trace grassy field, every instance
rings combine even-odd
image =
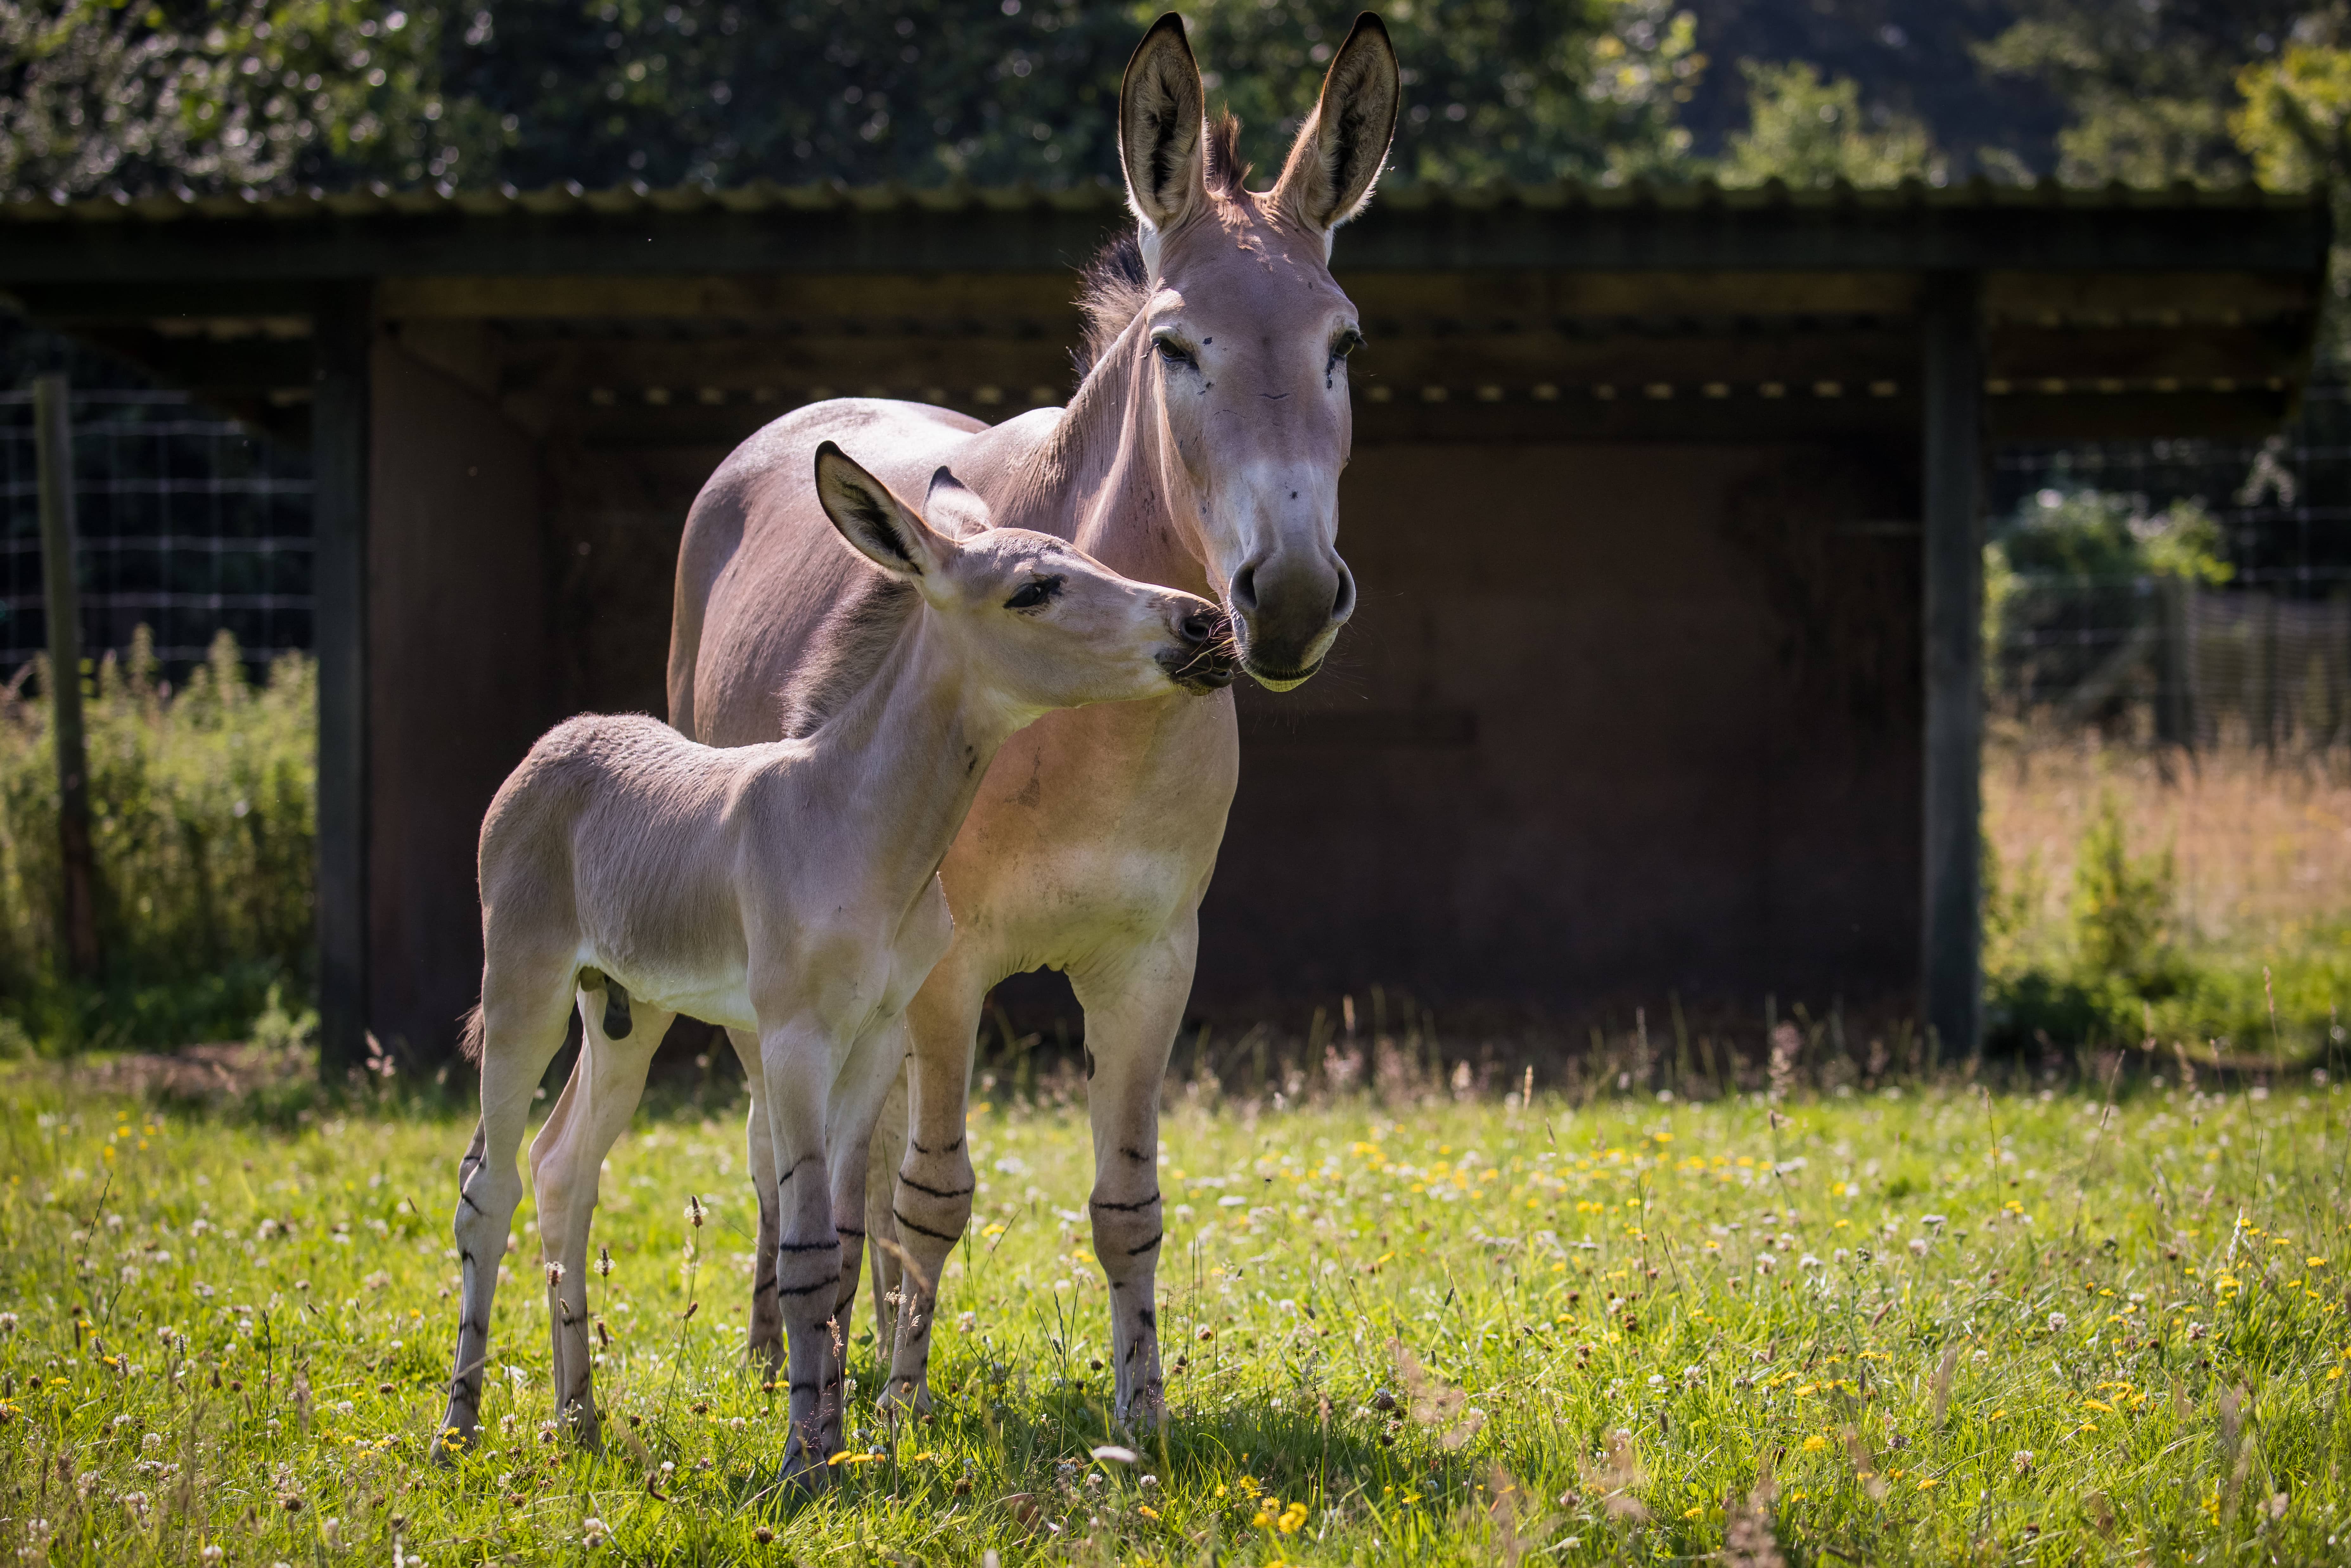
[[[1087,1150],[1082,1107],[982,1108],[974,1121],[980,1217],[947,1273],[935,1420],[893,1433],[872,1417],[873,1350],[857,1325],[852,1452],[813,1501],[771,1486],[785,1442],[776,1404],[739,1365],[752,1213],[736,1113],[647,1116],[611,1159],[599,1228],[613,1267],[592,1285],[611,1446],[591,1458],[550,1430],[546,1311],[527,1200],[500,1301],[484,1448],[447,1474],[424,1462],[455,1322],[447,1207],[465,1125],[429,1110],[323,1114],[297,1131],[160,1113],[41,1066],[0,1080],[0,1552],[34,1563],[1237,1563],[2351,1561],[2351,1364],[2345,1172],[2351,1101],[2342,1085],[2144,1083],[2110,1104],[2101,1089],[1993,1097],[1963,1084],[1803,1102],[1423,1103],[1170,1109],[1162,1306],[1174,1416],[1164,1432],[1124,1437],[1105,1418],[1105,1307],[1082,1217]]]

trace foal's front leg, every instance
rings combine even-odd
[[[826,1484],[828,1457],[838,1450],[841,1432],[842,1356],[835,1309],[841,1275],[841,1238],[835,1224],[826,1135],[827,1109],[836,1064],[831,1033],[810,1021],[797,1021],[761,1031],[760,1063],[768,1127],[773,1150],[774,1191],[778,1218],[775,1295],[787,1348],[789,1433],[783,1475],[816,1489]]]

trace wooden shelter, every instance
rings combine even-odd
[[[1440,1003],[1562,1015],[1609,998],[1911,998],[1950,1049],[1977,1033],[1981,474],[1992,442],[2267,432],[2289,412],[2307,368],[2330,232],[2324,205],[2255,193],[1920,186],[1887,190],[1393,189],[1337,238],[1335,268],[1363,313],[1354,460],[1343,486],[1341,545],[1362,583],[1362,607],[1325,674],[1290,695],[1243,695],[1244,779],[1205,921],[1196,1011],[1226,1018],[1384,980]],[[355,1057],[366,1029],[428,1053],[445,1048],[479,977],[472,841],[488,795],[543,725],[579,708],[662,708],[674,545],[692,494],[734,442],[797,403],[844,393],[914,397],[993,417],[1067,396],[1075,267],[1126,219],[1118,193],[758,187],[15,203],[0,207],[0,286],[30,313],[311,445],[315,465],[322,1008],[330,1054]]]

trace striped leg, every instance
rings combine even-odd
[[[588,1301],[588,1242],[601,1166],[640,1103],[651,1060],[674,1015],[619,993],[617,1006],[609,991],[579,995],[585,1032],[581,1054],[559,1103],[532,1146],[532,1164],[548,1286],[557,1410],[581,1442],[593,1447],[600,1438],[592,1385],[593,1344]]]
[[[836,1228],[826,1150],[826,1110],[833,1074],[830,1041],[813,1027],[791,1026],[763,1030],[761,1064],[779,1223],[775,1294],[787,1347],[789,1428],[783,1475],[816,1490],[829,1480],[827,1458],[838,1449],[841,1426],[841,1348],[835,1310],[841,1274],[841,1239]]]
[[[482,1112],[476,1133],[460,1167],[459,1196],[453,1225],[462,1275],[459,1330],[447,1408],[434,1437],[434,1456],[445,1462],[453,1447],[471,1445],[476,1434],[497,1273],[522,1186],[517,1156],[529,1106],[540,1078],[563,1040],[573,981],[569,953],[549,955],[539,960],[504,958],[496,942],[485,972],[481,1080]]]
[[[902,1272],[896,1336],[882,1402],[888,1407],[924,1412],[930,1408],[927,1364],[942,1270],[970,1221],[975,1181],[966,1131],[969,1073],[986,985],[964,968],[950,969],[954,955],[931,975],[908,1011],[913,1047],[909,1076],[908,1134],[893,1197],[893,1227],[914,1267]]]
[[[751,1030],[727,1030],[727,1035],[745,1071],[750,1101],[747,1134],[748,1163],[758,1206],[758,1222],[755,1250],[755,1272],[747,1348],[750,1369],[770,1380],[782,1374],[785,1362],[783,1326],[776,1289],[780,1225],[773,1138],[767,1124],[758,1039]]]
[[[1095,1249],[1111,1287],[1116,1418],[1155,1425],[1165,1419],[1164,1393],[1156,1328],[1155,1269],[1164,1231],[1157,1173],[1159,1096],[1174,1037],[1191,988],[1197,927],[1188,915],[1178,927],[1151,947],[1131,954],[1116,970],[1072,972],[1073,989],[1084,1011],[1090,1075],[1089,1105],[1095,1151],[1095,1181],[1090,1200]]]

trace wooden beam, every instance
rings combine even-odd
[[[2230,321],[2307,314],[2320,304],[2321,276],[2291,272],[2192,271],[2053,273],[1993,270],[1984,276],[1984,313],[1988,323],[2016,321],[2056,325],[2064,320],[2137,320],[2159,325],[2175,319]]]
[[[859,201],[815,211],[793,205],[589,204],[560,213],[512,205],[469,212],[458,203],[342,215],[313,206],[202,214],[1,217],[0,285],[181,280],[291,283],[449,275],[583,276],[1058,272],[1077,266],[1132,221],[1108,198],[1099,201],[935,206],[914,200]],[[1339,261],[1348,273],[1446,271],[1869,272],[2003,269],[2026,272],[2249,271],[2321,275],[2331,231],[2323,203],[2001,198],[1994,193],[1804,204],[1721,198],[1438,201],[1439,193],[1391,192],[1338,237]]]
[[[1982,551],[1980,492],[1983,459],[1981,279],[1961,272],[1929,278],[1922,315],[1924,706],[1921,1002],[1923,1020],[1938,1040],[1943,1061],[1980,1050],[1980,816]]]
[[[54,755],[58,785],[58,820],[63,925],[68,973],[79,981],[99,979],[102,964],[96,921],[96,873],[93,861],[82,689],[75,497],[76,481],[68,383],[63,375],[42,375],[35,381],[37,467]]]
[[[371,374],[375,329],[369,287],[360,283],[322,300],[317,321],[312,411],[314,648],[318,661],[317,904],[321,1073],[331,1082],[366,1061],[369,927],[368,870],[368,593],[369,457],[371,444]]]
[[[1023,318],[1077,325],[1077,278],[1074,269],[1065,267],[1032,273],[886,273],[730,275],[695,273],[656,277],[580,276],[551,277],[493,275],[391,278],[381,287],[381,311],[385,320],[461,319],[697,319],[837,321],[841,319],[970,321],[1000,329]]]
[[[2206,389],[2165,393],[2140,390],[2104,394],[2089,389],[2056,395],[2011,388],[1994,392],[1986,399],[1986,423],[1992,441],[2039,443],[2189,438],[2257,441],[2275,433],[2292,414],[2294,392],[2257,387],[2219,393]]]
[[[2273,379],[2301,379],[2308,371],[2311,340],[2303,320],[2283,318],[2254,326],[2207,325],[2048,328],[2017,325],[1991,327],[1986,334],[1987,379],[2025,382],[2054,379],[2074,384],[2106,380],[2131,382],[2167,382],[2207,391],[2214,381],[2260,384]]]

